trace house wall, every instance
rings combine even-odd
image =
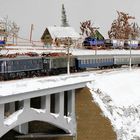
[[[44,44],[45,45],[51,45],[53,42],[53,40],[47,28],[45,31],[46,32],[44,32],[42,37],[41,40]]]

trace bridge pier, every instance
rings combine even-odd
[[[0,127],[4,126],[3,125],[4,119],[4,104],[0,104]]]

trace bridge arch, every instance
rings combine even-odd
[[[76,133],[76,128],[75,105],[75,89],[82,88],[86,86],[87,82],[90,82],[92,78],[89,74],[85,74],[81,75],[68,75],[68,78],[66,75],[57,77],[35,79],[33,84],[38,86],[34,88],[30,88],[32,85],[32,80],[28,79],[24,81],[25,80],[19,80],[11,82],[13,83],[5,82],[1,85],[0,92],[0,137],[1,137],[6,133],[12,129],[16,127],[18,131],[24,134],[28,134],[28,125],[24,125],[29,122],[37,120],[47,122],[56,126],[62,129],[66,132],[71,134],[73,137]],[[32,98],[34,101],[34,98],[38,98],[39,97],[40,99],[40,103],[39,101],[40,107],[36,107],[32,106]],[[52,97],[55,99],[54,100],[54,104],[51,100],[51,95],[56,95]],[[51,104],[53,104],[52,108],[54,107],[54,109],[51,109]],[[6,88],[9,87],[9,83],[10,85],[10,90]],[[63,107],[66,106],[66,108]]]
[[[1,137],[9,131],[14,128],[21,133],[26,134],[28,134],[28,122],[35,121],[41,121],[46,122],[55,126],[63,130],[67,133],[73,135],[75,135],[76,131],[76,127],[75,112],[74,107],[75,109],[74,101],[75,103],[75,94],[74,90],[69,91],[65,92],[55,93],[44,96],[38,96],[39,99],[40,97],[40,104],[41,108],[33,108],[31,105],[31,98],[19,101],[10,102],[5,104],[1,104],[0,111],[2,114],[1,113],[1,118],[3,121],[0,125],[2,129],[0,129],[0,137]],[[55,99],[53,100],[55,101],[51,102],[51,95],[55,95],[52,99]],[[53,103],[53,108],[54,108],[52,112],[51,109],[51,104]],[[66,110],[63,106],[67,106],[67,108]],[[66,104],[65,102],[65,98],[68,103]],[[67,113],[66,114],[65,110],[67,111]],[[2,115],[3,113],[3,117]]]

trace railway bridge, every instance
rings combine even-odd
[[[12,129],[14,129],[20,133],[23,134],[29,134],[29,127],[28,123],[31,121],[41,121],[49,123],[63,130],[68,134],[72,136],[76,136],[76,128],[75,105],[75,89],[82,88],[86,86],[87,82],[88,82],[92,81],[93,77],[88,73],[84,73],[82,74],[76,74],[57,76],[37,78],[17,80],[8,81],[4,82],[1,82],[0,87],[0,137],[1,137],[6,134],[6,133]],[[38,98],[38,102],[35,106],[33,103],[36,98]]]

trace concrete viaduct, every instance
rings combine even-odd
[[[77,74],[57,76],[38,78],[19,80],[3,82],[1,82],[0,87],[0,137],[1,137],[6,134],[6,133],[12,129],[14,129],[22,134],[27,134],[29,133],[28,122],[33,121],[40,121],[47,122],[63,130],[68,134],[72,136],[76,136],[76,128],[75,105],[75,89],[82,88],[86,86],[87,82],[93,81],[93,77],[88,73],[84,73],[82,74]],[[37,97],[39,98],[39,102],[37,106],[33,106],[32,101]]]

